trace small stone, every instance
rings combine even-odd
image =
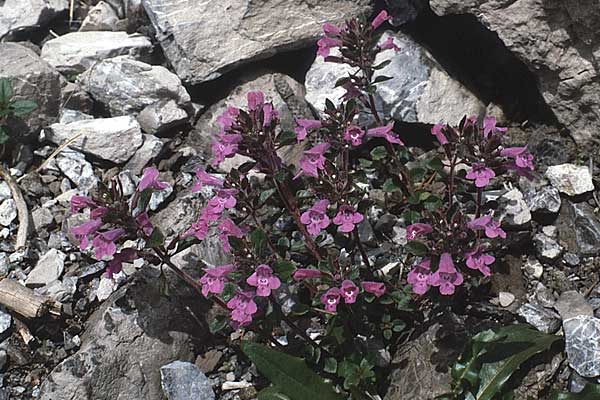
[[[225,380],[229,382],[232,382],[236,380],[236,376],[234,372],[228,372],[225,376]]]
[[[575,291],[567,291],[562,293],[557,301],[554,305],[554,307],[560,315],[563,321],[579,316],[588,316],[592,317],[594,315],[592,306],[588,303],[583,295]]]
[[[47,296],[53,299],[54,301],[64,303],[68,302],[72,300],[73,296],[77,289],[78,278],[72,276],[70,277],[65,277],[62,281],[58,280],[54,280],[43,287],[34,289],[36,293]]]
[[[168,400],[189,400],[193,399],[204,400],[215,400],[215,394],[208,379],[200,370],[200,369],[190,362],[175,361],[160,368],[161,380],[161,385],[164,393]]]
[[[37,209],[32,212],[32,218],[35,229],[39,230],[48,226],[52,224],[54,220],[53,214],[48,208],[42,207]]]
[[[12,195],[10,189],[8,185],[5,181],[1,181],[3,182],[0,182],[0,201],[3,201],[12,197]]]
[[[513,227],[523,226],[531,221],[531,213],[522,193],[519,189],[514,188],[498,198],[499,206],[499,218],[503,225]]]
[[[528,258],[524,265],[524,269],[527,274],[528,275],[535,279],[540,279],[542,276],[544,271],[544,267],[543,266],[537,259],[533,258]]]
[[[500,292],[499,295],[499,302],[500,306],[504,307],[508,307],[509,306],[514,302],[515,298],[515,297],[512,293],[506,292]]]
[[[543,214],[554,214],[560,211],[561,199],[558,189],[552,186],[545,186],[541,188],[533,190],[528,190],[526,193],[525,200],[530,208],[531,212]]]
[[[559,315],[553,311],[537,304],[528,303],[521,306],[518,310],[518,314],[525,319],[525,321],[533,326],[540,331],[549,334],[557,332],[560,328],[561,322]]]
[[[10,313],[5,309],[2,307],[0,307],[0,334],[6,332],[10,327],[12,322],[12,318]]]
[[[594,190],[594,187],[591,174],[587,166],[577,166],[573,164],[562,164],[549,167],[547,168],[546,175],[552,185],[560,191],[560,192],[570,196],[575,196]]]
[[[154,191],[151,196],[149,203],[149,207],[152,211],[156,211],[161,205],[173,192],[173,187],[169,185],[169,186],[164,189],[158,191]]]
[[[101,1],[89,10],[87,15],[83,21],[79,31],[112,31],[119,20],[118,15],[111,5],[103,1]]]
[[[64,253],[56,249],[51,249],[40,258],[35,267],[28,275],[25,284],[30,287],[38,287],[43,286],[59,278],[62,274],[64,270],[64,263],[66,256]]]
[[[588,381],[580,375],[577,372],[573,371],[569,379],[569,391],[572,393],[579,393],[588,385]]]
[[[195,364],[202,372],[206,374],[212,372],[216,368],[220,361],[223,356],[223,352],[216,349],[212,349],[201,355],[196,358]]]
[[[567,265],[574,267],[580,264],[580,259],[576,254],[570,253],[566,253],[563,255],[563,259]]]
[[[548,261],[552,261],[557,259],[560,255],[562,251],[562,248],[556,240],[548,236],[543,233],[535,234],[534,242],[539,257],[543,260]]]
[[[144,134],[143,137],[144,142],[125,166],[124,169],[129,170],[132,174],[137,175],[141,174],[143,170],[151,161],[153,159],[159,155],[164,145],[162,140],[152,135]]]
[[[585,203],[573,203],[569,202],[563,206],[565,213],[564,217],[562,211],[558,218],[563,220],[560,225],[559,235],[562,241],[566,243],[569,251],[583,255],[596,256],[600,250],[600,222],[592,207]]]
[[[375,234],[372,226],[368,220],[364,219],[358,226],[358,231],[360,240],[364,243],[370,245],[376,244],[375,239]]]
[[[558,233],[557,230],[556,226],[551,225],[547,225],[542,227],[542,232],[547,236],[552,238],[556,238]]]
[[[408,243],[407,236],[407,231],[405,227],[399,225],[395,225],[393,228],[393,233],[391,241],[395,244],[400,246],[404,246]]]
[[[56,163],[61,171],[69,180],[75,184],[80,191],[82,195],[86,195],[98,185],[98,178],[94,175],[94,171],[91,163],[86,160],[84,154],[68,148],[65,148],[56,158]]]
[[[17,212],[16,205],[15,201],[11,198],[3,201],[0,205],[0,225],[5,226],[9,226],[13,220],[17,217]]]
[[[235,382],[234,382],[227,381],[222,383],[221,388],[223,391],[236,390],[250,387],[253,385],[250,383],[245,381]]]
[[[173,100],[161,100],[146,107],[140,112],[137,118],[144,132],[151,134],[161,134],[168,130],[186,123],[189,119],[187,112],[183,109]]]
[[[563,327],[565,338],[565,348],[570,366],[581,376],[590,378],[600,376],[600,319],[585,315],[580,315],[563,321]]]
[[[95,293],[95,297],[100,301],[104,301],[118,288],[118,284],[116,279],[116,273],[112,279],[104,276],[101,277],[100,282],[97,289]]]

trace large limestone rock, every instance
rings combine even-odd
[[[600,126],[600,8],[597,0],[429,0],[433,11],[440,15],[472,13],[487,27],[495,32],[508,48],[529,66],[538,78],[542,95],[560,121],[568,128],[575,139],[581,143],[597,137]]]
[[[52,19],[62,13],[66,13],[69,8],[69,0],[5,0],[0,5],[0,39],[11,36],[11,33],[23,30],[34,29],[42,27]]]
[[[61,93],[60,75],[53,67],[43,60],[31,49],[15,43],[0,43],[0,78],[6,78],[10,80],[13,90],[15,99],[32,100],[36,102],[37,106],[36,110],[23,118],[25,126],[15,127],[14,131],[20,134],[27,131],[27,127],[31,133],[36,134],[43,127],[56,121],[59,113]]]
[[[322,24],[328,21],[339,22],[350,17],[370,10],[369,0],[267,0],[255,1],[247,0],[199,1],[191,0],[143,0],[144,7],[157,32],[157,37],[167,57],[182,80],[197,83],[217,78],[226,72],[241,64],[271,56],[281,51],[304,46],[313,41],[320,35]]]
[[[171,274],[167,274],[171,285],[180,285],[168,296],[161,296],[159,288],[159,272],[153,269],[147,269],[134,278],[133,282],[113,293],[89,319],[80,350],[58,365],[41,385],[39,400],[88,400],[163,399],[161,387],[160,367],[175,360],[191,361],[193,355],[190,342],[192,337],[204,334],[203,328],[192,318],[186,308],[191,307],[194,315],[203,315],[206,311],[202,309],[197,295],[170,278]]]
[[[81,73],[90,68],[102,60],[122,55],[129,55],[136,58],[142,57],[151,50],[152,44],[148,38],[139,34],[129,34],[125,32],[90,31],[86,32],[72,32],[46,42],[42,48],[41,57],[54,66],[62,73],[68,75],[75,75]]]

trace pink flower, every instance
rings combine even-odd
[[[318,171],[325,169],[325,160],[324,154],[330,147],[329,143],[321,143],[308,150],[304,152],[304,156],[300,161],[300,165],[301,171],[294,177],[296,178],[303,174],[314,177],[318,177]]]
[[[375,18],[372,22],[371,25],[373,29],[376,29],[382,24],[390,18],[386,10],[382,10]]]
[[[467,258],[466,263],[467,267],[473,269],[478,270],[485,276],[490,276],[491,272],[489,266],[495,262],[495,257],[484,253],[481,248],[477,247],[471,251],[466,253]]]
[[[238,238],[242,238],[245,232],[240,228],[229,218],[225,218],[218,227],[219,231],[219,237],[222,243],[223,250],[227,252],[231,252],[231,248],[228,237],[233,236]]]
[[[361,96],[361,92],[355,85],[350,82],[347,82],[341,86],[346,90],[346,92],[342,97],[343,100],[349,100],[353,98],[357,98]]]
[[[141,229],[146,236],[151,236],[154,230],[153,226],[149,218],[148,214],[145,212],[140,214],[135,218],[139,228]]]
[[[533,156],[527,149],[527,145],[523,147],[515,147],[503,149],[501,152],[501,156],[514,158],[514,163],[510,164],[509,168],[515,169],[519,175],[524,176],[530,176],[530,171],[534,171]]]
[[[232,310],[231,317],[235,327],[249,325],[252,321],[252,316],[256,313],[258,309],[256,304],[253,300],[254,294],[252,291],[245,291],[241,292],[238,292],[235,297],[230,300],[227,304],[227,307]]]
[[[106,270],[106,276],[110,279],[112,279],[114,274],[118,274],[122,269],[122,262],[130,262],[137,258],[137,251],[131,248],[127,248],[120,251],[120,252],[114,255],[113,259],[108,262]]]
[[[445,124],[441,123],[434,125],[432,129],[432,135],[436,136],[437,139],[441,145],[445,145],[449,143],[447,138],[446,137],[443,132],[444,127],[445,129]]]
[[[351,125],[345,130],[344,135],[344,139],[352,144],[352,146],[358,146],[362,144],[362,139],[365,134],[365,131],[359,127],[355,125]]]
[[[208,201],[207,207],[208,213],[213,214],[220,215],[225,209],[229,209],[235,207],[237,201],[234,196],[238,193],[238,189],[219,189],[216,195]]]
[[[336,26],[329,23],[325,23],[323,26],[323,30],[326,36],[336,36],[341,34],[342,30],[342,29]]]
[[[386,291],[386,289],[385,284],[381,282],[365,281],[361,284],[366,293],[367,292],[373,294],[377,297],[381,297]]]
[[[318,49],[317,54],[323,57],[324,58],[328,57],[330,53],[330,49],[334,47],[338,47],[342,45],[342,41],[339,39],[337,39],[329,37],[324,37],[320,39],[317,41]]]
[[[217,118],[217,122],[221,124],[224,129],[228,129],[232,127],[236,120],[236,119],[239,115],[240,111],[238,108],[232,107],[228,107],[226,111],[221,115]]]
[[[242,140],[242,136],[238,134],[220,134],[218,140],[213,141],[212,146],[212,150],[214,158],[212,163],[214,167],[219,166],[226,158],[230,158],[236,155],[239,147],[238,145]]]
[[[300,218],[302,223],[306,225],[309,233],[316,236],[320,233],[322,229],[326,229],[330,225],[330,220],[326,213],[327,208],[329,204],[329,200],[320,200],[308,210],[303,213]]]
[[[425,235],[432,232],[433,230],[431,226],[432,225],[421,223],[417,223],[407,226],[407,241],[411,241],[417,238],[418,236]]]
[[[320,299],[325,306],[325,310],[332,312],[336,312],[338,303],[340,303],[341,293],[340,289],[336,288],[330,288],[327,292],[322,295]]]
[[[430,264],[430,258],[424,258],[419,264],[415,265],[407,277],[407,282],[412,285],[412,289],[415,294],[422,295],[428,291],[430,286],[429,279],[431,275]]]
[[[310,279],[317,278],[321,277],[322,273],[318,270],[314,269],[298,269],[294,272],[293,276],[294,280],[299,281],[306,279]]]
[[[279,278],[273,275],[273,271],[267,264],[262,264],[257,266],[255,271],[246,281],[248,284],[257,288],[256,295],[262,297],[266,297],[270,296],[272,290],[279,288],[281,284]]]
[[[359,288],[350,280],[343,280],[341,287],[341,294],[346,304],[352,304],[356,302],[356,298],[359,292]]]
[[[76,213],[80,211],[81,209],[98,207],[95,201],[91,198],[87,196],[79,196],[75,195],[71,197],[71,213]]]
[[[487,186],[490,182],[490,180],[496,176],[494,171],[486,166],[485,164],[481,163],[473,163],[472,168],[466,175],[466,179],[475,180],[475,187],[481,188]]]
[[[196,222],[192,224],[190,228],[184,233],[184,237],[195,236],[199,240],[204,240],[208,234],[209,226],[209,221],[207,217],[207,213],[203,212]]]
[[[507,131],[507,128],[504,128],[496,127],[496,122],[497,122],[495,117],[491,116],[492,117],[485,117],[483,123],[483,135],[486,140],[490,134],[495,134],[493,133],[499,132],[503,133]]]
[[[404,145],[404,143],[398,138],[392,134],[393,127],[394,123],[393,122],[385,126],[369,129],[367,132],[367,136],[378,137],[382,137],[386,139],[389,143],[396,144]]]
[[[109,209],[106,207],[105,207],[101,206],[103,207],[98,207],[91,209],[90,214],[91,219],[100,219],[108,213]]]
[[[401,48],[394,43],[393,36],[392,38],[391,36],[387,38],[385,42],[379,45],[378,46],[380,50],[385,50],[392,49],[396,52],[402,51],[401,50]]]
[[[87,248],[89,244],[89,236],[97,231],[103,224],[102,220],[97,219],[93,219],[80,225],[72,228],[71,232],[80,243],[81,251]]]
[[[488,238],[495,238],[497,237],[506,238],[506,233],[501,229],[500,224],[496,221],[492,219],[491,215],[485,215],[472,221],[468,223],[468,227],[474,231],[481,230],[485,230],[485,233]]]
[[[311,129],[312,130],[321,128],[322,124],[320,120],[302,119],[295,119],[298,126],[295,130],[297,137],[297,141],[300,142],[305,139]]]
[[[217,177],[213,176],[209,174],[202,168],[198,168],[196,171],[197,180],[192,189],[192,192],[197,192],[201,189],[203,185],[212,186],[222,187],[224,182],[223,180]]]
[[[116,250],[116,246],[115,241],[121,237],[125,232],[125,230],[121,228],[117,228],[106,232],[98,233],[92,242],[93,246],[95,250],[95,255],[96,259],[100,260],[104,257],[111,257],[115,254]]]
[[[349,205],[340,205],[337,215],[333,218],[333,223],[340,226],[338,230],[345,233],[352,232],[354,229],[355,225],[363,221],[364,218],[362,214],[358,213],[354,207]]]
[[[442,295],[452,295],[455,291],[455,287],[461,285],[463,282],[463,277],[455,268],[451,255],[448,253],[443,253],[441,256],[438,270],[429,277],[429,284],[433,286],[439,287],[439,290]]]
[[[138,191],[141,192],[149,188],[151,189],[162,190],[168,187],[168,184],[164,182],[158,181],[159,171],[155,167],[150,167],[144,169],[143,175],[138,185]]]
[[[256,91],[254,92],[249,92],[248,91],[247,96],[248,107],[250,111],[258,110],[257,109],[262,107],[264,103],[264,93],[260,91]]]
[[[267,127],[271,125],[272,121],[278,118],[279,114],[278,114],[277,110],[275,110],[272,103],[266,103],[263,107],[263,127]]]
[[[223,292],[225,284],[227,280],[227,275],[228,275],[235,270],[235,266],[231,264],[219,266],[209,269],[205,269],[205,274],[200,278],[200,282],[202,285],[202,294],[206,297],[211,293],[215,294],[219,294]]]

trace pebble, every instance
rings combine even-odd
[[[511,305],[515,300],[515,296],[512,293],[508,292],[500,292],[499,295],[499,303],[501,307],[507,307]]]
[[[10,327],[12,323],[12,319],[11,315],[7,310],[2,307],[1,309],[0,307],[0,333],[3,333],[7,331]]]
[[[60,278],[64,270],[64,263],[66,258],[66,254],[56,249],[51,249],[40,258],[35,267],[28,275],[26,282],[26,285],[30,287],[38,287],[46,285],[51,282]]]
[[[0,205],[0,225],[5,226],[9,226],[13,220],[17,217],[17,213],[16,204],[14,200],[11,198],[3,201]]]
[[[560,164],[562,165],[549,166],[546,172],[546,176],[549,180],[551,184],[561,192],[569,196],[575,196],[594,190],[594,187],[591,174],[587,166],[579,166],[572,164]]]
[[[251,383],[244,381],[235,382],[225,381],[227,382],[223,382],[221,388],[223,391],[236,390],[247,388],[253,386]]]
[[[193,399],[204,400],[214,400],[215,396],[209,380],[200,369],[190,362],[175,361],[160,368],[161,380],[161,386],[168,400],[189,400]]]
[[[543,275],[544,269],[543,265],[536,259],[532,257],[531,257],[525,262],[524,267],[524,269],[527,274],[531,277],[536,279],[540,279]]]

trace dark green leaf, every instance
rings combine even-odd
[[[382,186],[382,190],[385,192],[391,193],[392,192],[399,191],[400,189],[401,188],[397,185],[396,184],[392,178],[388,178],[384,183]]]
[[[9,137],[5,129],[1,126],[0,127],[0,145],[5,144],[9,139]]]
[[[562,393],[555,391],[551,394],[550,400],[600,400],[600,384],[587,384],[581,392],[577,393]]]
[[[339,87],[344,85],[345,84],[350,82],[351,81],[350,77],[343,77],[339,79],[338,79],[335,84],[334,87]]]
[[[6,78],[0,78],[0,104],[8,104],[13,95],[13,92],[11,82]]]
[[[423,243],[418,241],[409,241],[405,246],[406,251],[416,256],[423,256],[428,254],[429,250],[427,246]]]
[[[256,255],[261,256],[266,247],[268,238],[265,232],[261,229],[256,229],[250,233],[249,238],[251,244]]]
[[[227,327],[229,323],[229,317],[222,315],[217,315],[217,316],[210,319],[209,326],[210,333],[214,334],[219,332]]]
[[[247,342],[242,345],[243,351],[257,367],[259,371],[287,396],[292,400],[305,400],[309,399],[330,400],[342,400],[344,397],[335,392],[331,384],[327,383],[307,366],[303,360],[286,354],[256,343]]]
[[[329,357],[325,359],[324,366],[324,371],[328,373],[335,374],[337,370],[337,361],[334,357]]]
[[[331,100],[327,99],[325,101],[326,110],[331,111],[335,111],[336,108],[334,104]]]
[[[295,132],[293,131],[282,131],[279,135],[277,140],[279,144],[284,145],[289,145],[293,144],[297,142],[297,136]]]
[[[444,166],[440,158],[438,157],[434,157],[427,163],[427,167],[432,170],[437,171],[442,171],[444,167]]]
[[[257,163],[254,161],[249,161],[240,165],[237,169],[240,172],[244,174],[246,174],[251,170],[252,170]]]
[[[263,203],[267,201],[276,191],[275,187],[270,189],[268,189],[261,192],[259,198],[260,203]]]
[[[393,79],[393,77],[380,75],[375,78],[372,83],[375,84],[387,81]]]
[[[144,189],[146,190],[142,191],[139,197],[138,203],[138,207],[141,211],[145,211],[148,205],[152,195],[152,189]]]
[[[277,260],[273,265],[273,269],[277,276],[278,276],[283,280],[287,280],[291,279],[292,275],[296,271],[296,267],[294,263],[290,261],[286,260]]]
[[[391,60],[386,60],[372,67],[374,70],[378,70],[383,68],[390,64],[391,62]]]
[[[387,155],[387,151],[384,146],[377,146],[379,147],[375,147],[370,153],[373,160],[380,160],[386,157]]]
[[[228,240],[230,245],[233,250],[239,251],[245,248],[245,244],[243,240],[234,236],[228,236]]]
[[[10,108],[12,112],[15,116],[20,117],[24,116],[34,111],[37,107],[37,103],[33,101],[29,100],[18,100],[11,103]]]
[[[257,400],[292,400],[287,396],[280,391],[277,387],[273,386],[266,388],[261,391],[258,393]]]
[[[151,235],[146,244],[146,246],[150,248],[159,247],[163,245],[164,243],[165,238],[159,228],[155,227]]]
[[[426,173],[426,169],[418,167],[417,167],[410,170],[410,175],[413,181],[422,181]]]

